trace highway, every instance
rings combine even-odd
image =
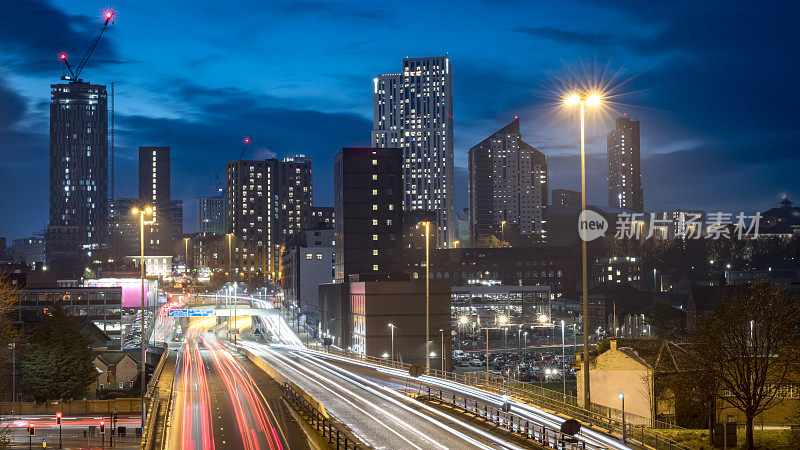
[[[467,448],[490,449],[517,449],[521,447],[456,418],[407,397],[396,390],[375,383],[359,374],[337,369],[311,354],[290,346],[269,346],[244,340],[241,345],[267,362],[323,404],[329,414],[350,428],[356,437],[367,446],[375,448],[436,449],[463,449]]]
[[[236,448],[253,449],[276,449],[289,448],[286,442],[292,442],[276,424],[281,422],[256,385],[253,379],[236,359],[214,335],[205,331],[216,319],[212,317],[191,325],[178,357],[175,388],[168,440],[168,448],[194,449]]]
[[[283,373],[323,403],[330,414],[349,426],[367,443],[375,447],[454,448],[516,448],[496,437],[470,429],[468,425],[454,418],[445,418],[425,406],[406,397],[402,392],[407,389],[417,392],[419,384],[437,386],[459,393],[466,397],[500,406],[504,401],[502,396],[455,383],[428,376],[408,382],[406,374],[402,371],[358,362],[296,347],[266,345],[244,341],[242,345]],[[513,414],[557,430],[565,419],[525,404],[511,400]],[[625,445],[603,433],[584,428],[578,438],[586,443],[588,448],[628,449]]]

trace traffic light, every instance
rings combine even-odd
[[[33,423],[29,423],[28,426],[28,432],[30,436],[33,436],[35,431],[35,426]]]
[[[102,420],[100,422],[100,433],[103,434],[105,433],[105,422],[106,421]]]
[[[59,425],[61,424],[62,414],[61,412],[57,412],[56,414],[57,424]]]

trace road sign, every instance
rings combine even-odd
[[[205,317],[214,315],[214,309],[173,309],[169,311],[169,317]]]

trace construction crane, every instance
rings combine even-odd
[[[79,77],[102,36],[114,18],[116,13],[112,10],[108,10],[103,13],[104,22],[100,32],[84,55],[77,66],[73,69],[70,64],[66,53],[61,52],[60,58],[64,63],[69,74],[61,77],[62,80],[66,80],[72,82],[78,82],[82,81]]]
[[[251,137],[244,137],[242,143],[243,141],[243,146],[241,151],[237,160],[242,160],[252,141]],[[219,169],[214,175],[215,180],[214,187],[214,191],[217,193],[221,193],[225,190],[220,186],[219,175],[223,169]]]

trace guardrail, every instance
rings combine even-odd
[[[599,448],[579,441],[573,437],[565,434],[559,430],[555,430],[539,424],[533,423],[517,415],[512,411],[505,412],[500,408],[472,399],[460,396],[453,392],[445,391],[438,388],[433,388],[429,386],[427,395],[419,397],[425,400],[448,404],[454,407],[473,414],[476,418],[480,418],[512,433],[518,434],[527,439],[533,440],[545,447],[549,447],[574,450],[574,449]]]
[[[565,400],[565,394],[528,383],[521,382],[487,372],[469,372],[462,374],[432,369],[426,375],[481,389],[503,395],[509,395],[526,402],[576,420],[620,437],[622,436],[623,426],[622,421],[581,407]],[[643,445],[658,449],[667,449],[690,450],[686,446],[666,438],[650,428],[625,422],[626,433],[630,440],[637,441]],[[321,352],[387,367],[399,369],[408,372],[410,364],[359,354],[340,349],[315,346],[314,349]],[[664,428],[681,429],[680,427],[662,422]]]
[[[284,395],[287,400],[305,419],[316,431],[321,433],[323,438],[327,439],[328,444],[337,449],[348,450],[356,450],[362,448],[357,445],[357,443],[344,428],[344,427],[325,415],[316,408],[301,395],[291,386],[285,382],[283,386]]]

